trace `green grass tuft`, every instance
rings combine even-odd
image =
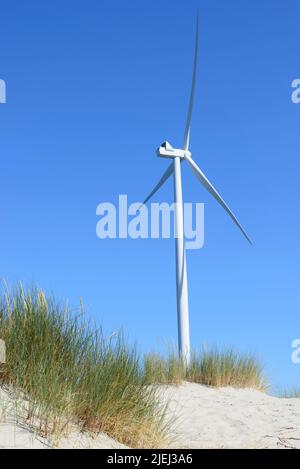
[[[175,352],[171,352],[167,357],[163,357],[158,354],[153,353],[145,355],[144,360],[144,373],[147,384],[172,384],[179,385],[185,378],[185,374],[184,367],[181,360],[179,360],[177,355]]]
[[[240,388],[254,388],[263,391],[267,388],[265,380],[263,376],[263,368],[257,359],[253,356],[249,354],[242,354],[232,349],[217,349],[203,350],[199,353],[193,352],[189,369],[185,370],[182,361],[176,357],[175,353],[170,353],[165,359],[155,354],[146,355],[144,369],[146,381],[150,383],[179,385],[183,380],[187,381],[215,387],[221,387],[230,386]]]
[[[284,392],[280,393],[279,397],[284,398],[300,398],[300,388],[295,388],[295,389],[283,391]]]
[[[232,349],[227,350],[215,348],[210,350],[203,350],[201,353],[192,355],[191,366],[187,373],[187,379],[190,381],[216,387],[223,387],[230,386],[240,388],[254,388],[258,390],[265,391],[267,387],[263,374],[263,368],[258,359],[253,355],[246,353],[241,353]]]
[[[71,423],[75,423],[82,428],[96,432],[105,432],[112,437],[129,446],[150,447],[159,445],[164,437],[163,411],[159,404],[154,390],[146,386],[145,379],[135,349],[126,346],[120,333],[107,340],[101,331],[91,327],[82,319],[82,315],[76,316],[39,290],[24,291],[21,286],[11,295],[7,292],[0,311],[0,337],[6,341],[7,362],[1,370],[2,383],[23,393],[29,400],[27,419],[40,422],[39,431],[46,435],[63,431]]]

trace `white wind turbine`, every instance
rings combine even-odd
[[[183,147],[182,149],[174,149],[167,140],[157,149],[157,156],[171,159],[173,160],[155,187],[142,204],[146,204],[149,200],[160,188],[173,173],[174,177],[175,220],[176,261],[177,308],[178,322],[178,339],[179,355],[183,360],[187,368],[190,363],[190,344],[189,321],[188,294],[186,260],[184,234],[183,217],[182,185],[181,178],[181,164],[185,159],[197,178],[228,214],[243,234],[250,244],[252,244],[249,237],[228,206],[211,183],[192,158],[191,152],[189,150],[190,132],[190,128],[195,92],[198,49],[198,17],[197,15],[194,60],[192,83],[186,124]]]

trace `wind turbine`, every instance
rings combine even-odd
[[[206,189],[224,209],[240,230],[250,244],[253,244],[247,234],[239,222],[226,203],[211,183],[192,158],[191,152],[189,150],[191,121],[195,94],[197,68],[198,48],[198,39],[199,21],[197,15],[196,27],[194,60],[192,82],[190,97],[187,116],[183,147],[180,149],[173,148],[169,142],[165,141],[157,150],[157,156],[172,159],[171,163],[157,184],[142,204],[146,204],[150,199],[173,174],[174,185],[175,213],[175,234],[176,256],[176,274],[177,296],[178,338],[179,355],[187,368],[190,364],[190,343],[189,320],[188,295],[188,287],[186,261],[185,244],[184,237],[182,187],[181,174],[181,162],[186,161],[197,178]]]

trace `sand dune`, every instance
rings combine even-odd
[[[193,383],[185,383],[179,387],[169,386],[159,386],[161,402],[169,402],[168,418],[172,420],[173,426],[170,436],[169,447],[178,448],[300,448],[300,399],[285,399],[273,397],[251,389],[239,389],[227,388],[215,389]],[[70,433],[59,440],[49,439],[41,437],[21,419],[23,403],[12,398],[7,391],[0,390],[0,448],[103,448],[111,449],[126,448],[103,433],[94,438],[88,434],[81,433],[75,427]]]
[[[166,387],[161,391],[163,402],[169,401],[169,417],[175,419],[172,435],[173,441],[171,447],[190,448],[300,448],[300,399],[286,399],[273,397],[251,389],[239,389],[227,388],[215,389],[191,383],[186,383],[177,388]]]
[[[77,448],[88,449],[92,448],[101,449],[121,449],[126,447],[120,443],[115,441],[105,434],[100,434],[94,437],[87,433],[80,432],[75,426],[68,432],[67,436],[61,436],[58,440],[57,436],[50,438],[43,438],[38,434],[38,430],[28,423],[24,417],[26,413],[24,410],[27,406],[27,402],[19,398],[17,399],[6,390],[0,389],[0,449],[24,449],[59,448]]]
[[[75,448],[82,449],[119,449],[126,448],[125,446],[108,437],[107,435],[101,434],[94,438],[86,434],[79,432],[72,432],[66,437],[62,438],[58,441],[53,441],[50,439],[40,437],[29,429],[13,423],[0,423],[0,449],[35,449],[60,448],[71,449]]]

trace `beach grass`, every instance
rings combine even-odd
[[[182,361],[178,359],[177,353],[172,351],[167,354],[167,356],[163,356],[156,353],[146,354],[144,358],[144,365],[143,370],[146,382],[150,385],[151,384],[171,384],[180,385],[186,377],[184,366]]]
[[[223,387],[230,386],[238,388],[253,388],[264,392],[268,388],[263,373],[263,367],[258,359],[252,354],[244,352],[243,353],[231,348],[216,348],[204,349],[199,353],[192,353],[191,365],[187,373],[187,380],[210,386],[219,387]]]
[[[107,339],[101,330],[87,324],[81,314],[72,313],[67,306],[61,304],[38,289],[24,290],[21,285],[11,293],[6,292],[0,308],[0,336],[6,343],[7,357],[6,364],[2,365],[0,375],[1,383],[25,396],[28,401],[26,421],[39,422],[39,431],[44,435],[63,432],[72,424],[80,425],[81,429],[97,433],[102,432],[131,447],[158,447],[162,442],[165,435],[164,410],[159,403],[154,389],[146,385],[144,374],[135,348],[127,346],[121,334],[116,334]]]
[[[161,447],[167,439],[170,425],[166,418],[166,406],[161,405],[157,384],[178,385],[185,381],[216,387],[230,386],[240,388],[253,388],[264,391],[266,387],[261,364],[253,355],[242,353],[226,348],[202,348],[200,352],[192,352],[190,368],[186,368],[174,349],[165,355],[149,354],[141,358],[134,346],[129,346],[120,332],[106,337],[102,330],[86,321],[83,309],[73,311],[66,305],[45,294],[42,290],[34,288],[25,290],[21,285],[11,292],[7,288],[0,305],[0,338],[6,342],[6,363],[0,366],[0,380],[2,385],[13,391],[21,402],[26,401],[26,424],[45,437],[64,435],[74,427],[96,434],[102,432],[130,447]]]
[[[287,390],[286,390],[280,393],[279,397],[284,398],[300,398],[300,388],[293,388],[295,389]]]
[[[230,386],[240,388],[253,388],[262,391],[266,391],[267,387],[266,381],[263,375],[263,368],[258,359],[253,355],[246,353],[241,353],[232,349],[214,347],[216,348],[203,349],[199,352],[193,352],[191,356],[191,362],[188,368],[184,367],[182,360],[178,359],[173,352],[169,353],[166,357],[162,357],[156,354],[150,354],[145,356],[144,367],[145,378],[148,383],[167,384],[173,384],[178,385],[184,381],[192,382],[215,387],[223,387]]]

